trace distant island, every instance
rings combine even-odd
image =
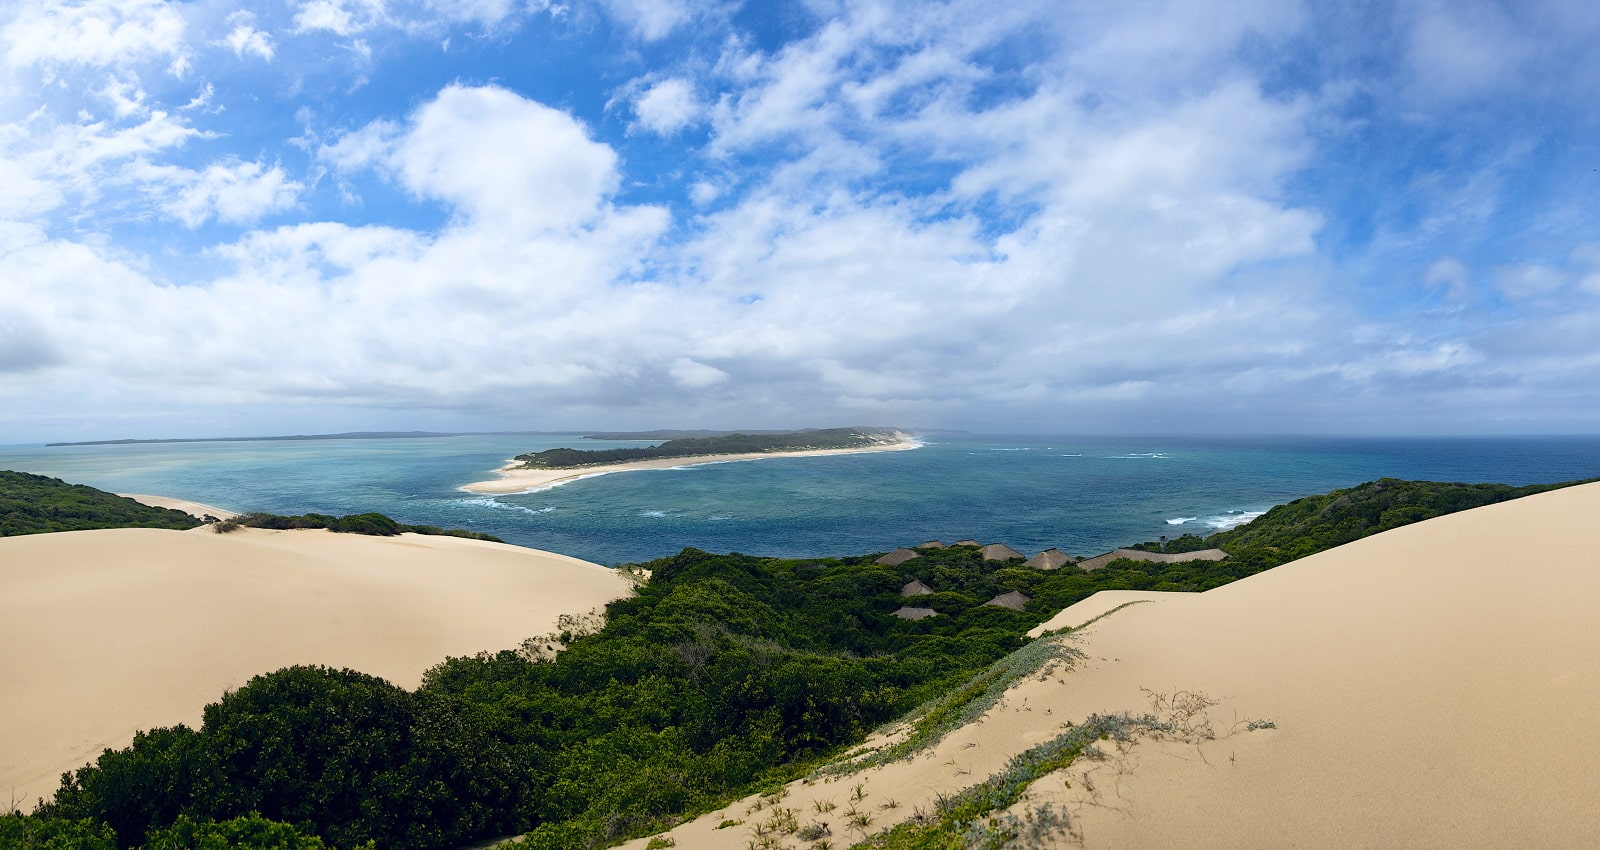
[[[675,438],[649,447],[585,450],[564,447],[517,455],[500,468],[498,480],[471,483],[460,488],[466,492],[499,494],[527,492],[583,478],[618,472],[783,457],[806,457],[913,449],[922,445],[910,434],[898,428],[872,427],[852,427],[775,432],[737,432]],[[613,434],[611,439],[644,439]]]
[[[908,435],[898,429],[857,427],[776,432],[727,432],[704,436],[677,437],[653,447],[585,450],[564,447],[517,455],[514,459],[527,469],[570,469],[645,460],[720,456],[724,455],[782,453],[823,450],[864,449],[904,442]],[[640,436],[620,434],[589,438],[623,440],[660,438],[643,435],[674,432],[638,432]]]

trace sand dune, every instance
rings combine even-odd
[[[957,792],[1000,770],[1010,757],[1097,713],[1150,711],[1150,694],[1201,693],[1217,703],[1190,723],[1211,728],[1185,740],[1141,738],[1126,749],[1104,743],[1108,759],[1087,760],[1034,783],[1018,810],[1059,804],[1070,815],[1072,833],[1057,832],[1044,846],[1108,848],[1201,847],[1589,847],[1595,844],[1594,805],[1600,794],[1600,579],[1600,559],[1576,532],[1600,514],[1600,485],[1587,485],[1461,513],[1384,533],[1203,594],[1164,594],[1114,611],[1069,638],[1086,656],[1070,672],[1016,684],[998,707],[914,760],[828,781],[792,784],[782,804],[829,823],[839,847],[859,837],[838,814],[817,815],[816,801],[834,802],[841,812],[861,790],[858,808],[873,814],[872,832],[935,805],[936,794]],[[680,847],[745,847],[763,814],[746,801],[671,831]],[[1091,619],[1131,600],[1126,593],[1103,601],[1092,598],[1070,619]],[[1246,730],[1250,719],[1270,720],[1277,728]],[[747,825],[715,829],[723,819],[744,820]]]
[[[497,471],[499,478],[493,481],[477,482],[462,486],[462,491],[484,494],[507,494],[529,492],[582,479],[623,472],[668,469],[723,463],[788,458],[799,458],[916,449],[924,445],[919,441],[908,438],[899,442],[851,448],[731,454],[653,459],[567,469],[524,469],[518,461],[509,461]]]
[[[94,758],[104,747],[126,746],[137,729],[199,721],[203,706],[257,674],[302,662],[351,667],[414,688],[427,668],[447,656],[514,647],[524,638],[549,632],[561,613],[581,613],[629,592],[629,585],[611,570],[572,558],[503,544],[410,534],[387,538],[315,531],[243,530],[226,535],[146,529],[127,529],[34,535],[0,539],[0,705],[0,805],[52,794],[61,773]]]

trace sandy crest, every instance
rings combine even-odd
[[[916,449],[923,445],[920,441],[906,439],[898,442],[864,447],[840,449],[821,449],[800,451],[730,454],[693,457],[655,459],[569,469],[522,469],[519,461],[511,460],[497,471],[499,479],[463,485],[459,490],[482,494],[508,494],[529,492],[582,479],[623,472],[680,468],[721,463],[790,458],[815,457]]]
[[[0,539],[0,703],[0,807],[15,799],[24,807],[54,791],[61,772],[80,766],[106,747],[126,746],[137,729],[200,721],[202,707],[257,674],[304,662],[349,667],[414,688],[427,668],[449,656],[516,647],[524,638],[550,632],[560,614],[584,612],[630,592],[630,585],[612,570],[562,555],[483,541],[409,534],[386,538],[312,530],[282,531],[246,529],[225,535],[152,529],[121,529],[33,535]]]
[[[1206,715],[1214,740],[1141,740],[1124,750],[1105,743],[1106,760],[1086,760],[1034,784],[1020,810],[1058,803],[1069,813],[1073,829],[1041,846],[1109,848],[1200,847],[1591,847],[1596,843],[1595,806],[1600,787],[1600,559],[1574,529],[1589,527],[1600,512],[1600,485],[1586,485],[1457,514],[1377,535],[1202,594],[1169,594],[1118,609],[1069,638],[1087,655],[1070,673],[1018,683],[996,709],[917,759],[833,781],[791,785],[783,805],[798,809],[800,821],[829,820],[837,847],[861,837],[837,814],[817,814],[815,801],[832,801],[842,812],[861,786],[858,808],[874,814],[873,831],[933,807],[936,794],[959,791],[1000,770],[1010,757],[1097,713],[1150,711],[1149,692],[1198,692],[1218,702]],[[763,811],[751,811],[753,799],[672,830],[679,847],[744,847]],[[1277,728],[1248,731],[1244,722],[1270,719]],[[745,825],[715,830],[721,819],[745,819]]]

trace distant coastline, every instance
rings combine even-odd
[[[463,485],[459,489],[465,492],[488,495],[503,495],[529,492],[602,475],[643,470],[676,468],[721,463],[780,458],[813,457],[917,449],[924,444],[914,436],[904,432],[896,432],[895,441],[845,448],[715,454],[662,458],[568,468],[527,468],[519,459],[511,459],[496,472],[500,478]]]
[[[441,432],[419,431],[363,431],[326,434],[266,436],[189,438],[127,439],[45,443],[46,447],[103,446],[154,444],[232,442],[264,442],[332,440],[391,439],[407,439],[486,435],[536,435],[568,432],[512,431],[502,432]]]

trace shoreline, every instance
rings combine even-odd
[[[459,491],[483,495],[505,495],[530,493],[582,479],[623,472],[680,468],[713,464],[780,458],[814,457],[920,449],[925,443],[908,436],[894,443],[849,448],[694,456],[675,458],[660,458],[573,468],[551,469],[524,469],[513,459],[496,471],[500,477],[495,480],[476,482],[458,487]]]
[[[224,520],[240,517],[240,513],[193,501],[157,495],[124,493],[116,493],[115,495],[133,500],[147,506],[179,510],[201,519],[208,515]]]

